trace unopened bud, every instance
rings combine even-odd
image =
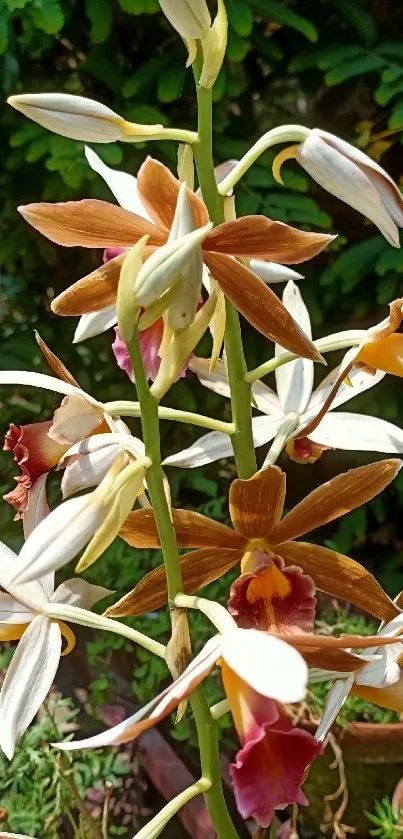
[[[203,39],[206,35],[211,25],[211,19],[206,0],[159,0],[160,6],[163,12],[171,24],[184,39]]]
[[[191,658],[191,646],[187,610],[183,609],[175,608],[171,611],[172,635],[166,649],[165,659],[172,676],[176,680],[184,671],[188,665]],[[180,704],[177,711],[176,722],[180,722],[183,717],[186,710],[188,700],[184,699]]]
[[[128,253],[124,260],[120,274],[117,296],[117,316],[120,334],[127,347],[132,341],[137,322],[139,309],[135,302],[134,291],[136,280],[143,264],[143,255],[148,236],[143,236]]]
[[[227,46],[228,28],[228,21],[225,6],[223,0],[218,0],[218,12],[213,24],[208,33],[202,41],[203,57],[203,66],[201,75],[199,81],[201,87],[209,89],[213,87],[222,66]]]
[[[12,96],[7,100],[10,105],[35,122],[51,131],[69,138],[85,142],[92,142],[109,143],[138,136],[140,138],[160,133],[163,129],[163,125],[142,125],[128,122],[106,106],[88,98],[62,93],[42,93],[40,94],[24,94]]]

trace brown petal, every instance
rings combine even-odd
[[[205,250],[235,255],[240,257],[265,259],[279,263],[294,264],[303,262],[314,257],[322,251],[335,237],[331,235],[313,232],[304,232],[281,222],[271,220],[262,215],[248,216],[224,223],[211,231],[204,245]]]
[[[155,159],[148,157],[138,172],[137,183],[138,192],[144,206],[155,223],[169,230],[173,221],[180,186],[180,182],[175,178],[168,168]],[[209,223],[208,213],[203,201],[188,188],[187,194],[191,204],[196,227],[202,227]]]
[[[264,538],[280,520],[284,504],[286,484],[286,476],[278,466],[269,466],[248,480],[235,479],[230,487],[229,502],[230,514],[235,530],[247,539]]]
[[[194,592],[222,576],[242,559],[242,550],[234,550],[222,548],[207,548],[189,553],[180,557],[181,568],[183,583],[183,591],[189,594]],[[135,589],[107,610],[104,614],[114,617],[134,616],[160,608],[167,602],[167,592],[165,568],[162,564],[143,578]]]
[[[294,646],[302,655],[309,667],[319,668],[327,670],[350,673],[359,671],[365,666],[366,662],[361,657],[350,654],[344,650],[324,649],[321,645],[317,645],[313,642],[312,647],[306,648],[304,647],[300,648],[297,642]]]
[[[345,634],[339,637],[333,637],[321,635],[311,636],[309,633],[301,635],[293,635],[276,633],[276,637],[287,642],[293,646],[297,646],[301,651],[312,647],[312,636],[314,640],[313,646],[317,646],[318,649],[342,649],[346,648],[355,649],[368,649],[376,647],[382,647],[394,644],[401,639],[402,630],[396,632],[394,636],[382,636],[376,635],[366,636]]]
[[[51,308],[56,314],[64,316],[72,316],[99,311],[115,303],[121,268],[126,255],[123,253],[101,265],[94,271],[79,280],[64,291],[52,301]]]
[[[142,218],[116,205],[94,199],[85,199],[80,201],[74,201],[63,203],[42,203],[25,205],[18,208],[23,218],[37,230],[55,243],[64,246],[78,246],[95,248],[118,247],[130,247],[145,234],[149,236],[148,245],[162,245],[166,239],[165,232]]]
[[[174,509],[172,511],[178,546],[183,547],[206,548],[204,547],[242,549],[245,543],[244,539],[236,534],[228,527],[193,511]],[[154,513],[152,509],[141,509],[130,513],[119,534],[127,543],[134,547],[159,548],[160,544]]]
[[[400,611],[384,591],[372,574],[357,562],[347,556],[326,548],[305,542],[289,542],[276,546],[276,551],[282,556],[287,564],[296,564],[307,574],[311,576],[317,588],[328,594],[348,601],[381,620],[389,621],[397,615]]]
[[[79,387],[79,385],[75,379],[70,373],[63,363],[50,349],[35,329],[35,338],[46,360],[51,368],[60,379],[73,385],[74,386]]]
[[[270,541],[272,545],[276,545],[280,542],[293,540],[306,533],[338,518],[370,500],[379,493],[395,478],[403,463],[401,460],[392,458],[350,470],[337,476],[319,487],[307,496],[285,516],[278,526],[270,534]]]
[[[323,359],[312,342],[294,320],[285,307],[270,288],[250,270],[233,258],[223,255],[204,252],[204,260],[227,297],[252,325],[266,337],[294,353],[303,357],[318,361]]]

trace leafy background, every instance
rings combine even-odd
[[[227,58],[214,88],[214,146],[217,161],[240,156],[259,135],[279,123],[301,123],[326,129],[354,143],[381,162],[399,184],[403,177],[403,8],[393,0],[226,0],[230,26]],[[0,81],[3,101],[14,92],[64,91],[101,100],[128,119],[195,128],[196,106],[191,72],[184,69],[185,53],[180,41],[160,13],[156,0],[0,0]],[[104,399],[133,398],[130,382],[114,366],[109,337],[102,336],[72,347],[73,321],[57,319],[50,311],[50,300],[65,286],[100,263],[100,251],[73,251],[56,247],[27,227],[16,211],[18,204],[41,200],[56,201],[92,196],[111,200],[107,188],[85,163],[83,144],[48,133],[3,104],[0,111],[1,265],[0,329],[1,367],[45,370],[32,333],[36,327],[86,389]],[[237,193],[238,214],[261,212],[303,228],[337,232],[339,237],[325,253],[304,267],[303,293],[311,313],[316,338],[335,330],[371,325],[385,315],[388,301],[402,294],[403,253],[389,246],[370,223],[315,185],[294,162],[284,166],[285,188],[272,181],[271,153],[267,152],[244,178]],[[388,493],[320,534],[324,540],[372,567],[391,595],[402,589],[403,535],[399,513],[403,497],[403,481],[398,479]],[[227,518],[226,494],[234,466],[229,462],[203,470],[170,472],[174,501],[221,519]],[[301,466],[281,460],[289,475],[288,505],[337,472],[375,459],[376,455],[329,452],[314,466]],[[155,553],[138,551],[128,559],[127,548],[119,541],[96,565],[96,580],[123,592],[159,558]],[[0,408],[1,434],[10,422],[33,422],[50,417],[59,400],[52,394],[12,388],[2,390]],[[107,164],[135,172],[149,152],[175,169],[177,151],[171,142],[146,145],[96,145],[96,150]],[[401,380],[391,378],[351,403],[351,409],[373,414],[401,424]],[[109,695],[108,664],[101,673],[110,639],[97,639],[88,643],[88,662],[98,674],[92,685],[96,702]],[[200,403],[200,385],[191,375],[173,387],[165,403],[194,411]],[[194,428],[163,424],[163,448],[167,454],[188,444],[200,434]],[[272,353],[270,345],[243,324],[248,365],[255,366]],[[149,691],[162,674],[140,658],[133,666],[137,694]],[[5,504],[0,509],[1,537],[17,548],[21,532]],[[202,393],[205,413],[227,418],[229,405],[214,394]],[[0,491],[9,490],[15,470],[10,455],[1,455]],[[163,636],[168,625],[163,611],[154,619],[153,632]],[[218,597],[225,597],[226,584],[213,590]],[[200,353],[210,351],[207,338]]]

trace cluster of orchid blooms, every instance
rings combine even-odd
[[[371,220],[393,246],[399,247],[398,227],[403,226],[403,198],[383,168],[345,142],[321,130],[286,125],[265,134],[240,161],[229,161],[213,169],[203,115],[226,48],[226,13],[222,1],[212,23],[205,0],[160,0],[161,8],[186,43],[196,79],[200,113],[199,132],[132,124],[96,101],[65,94],[13,95],[9,103],[39,124],[62,135],[89,143],[165,139],[179,142],[178,179],[161,163],[148,156],[136,177],[107,167],[91,147],[84,149],[88,163],[108,185],[117,203],[85,200],[56,204],[35,204],[18,208],[27,222],[57,245],[104,249],[101,266],[63,291],[51,304],[57,316],[80,316],[74,339],[76,343],[115,327],[112,348],[118,364],[137,385],[137,401],[103,402],[83,391],[58,357],[36,336],[53,375],[21,371],[0,371],[0,383],[45,388],[63,397],[51,420],[19,427],[11,424],[4,443],[21,468],[14,489],[5,496],[23,523],[25,543],[18,557],[3,543],[0,550],[0,639],[18,642],[0,694],[0,746],[9,758],[52,687],[60,658],[75,646],[71,623],[122,633],[165,659],[175,681],[133,716],[113,728],[88,739],[55,744],[68,751],[125,743],[201,693],[199,687],[216,665],[220,666],[224,699],[219,709],[191,706],[205,738],[216,736],[214,718],[230,709],[241,746],[230,769],[239,813],[264,828],[270,825],[276,808],[307,802],[300,786],[350,691],[390,709],[403,710],[402,611],[364,567],[346,555],[299,538],[371,500],[394,480],[403,462],[393,457],[342,473],[313,491],[283,517],[287,477],[275,463],[283,449],[297,463],[312,463],[329,448],[402,454],[403,429],[376,417],[332,410],[376,384],[387,374],[403,376],[403,300],[392,300],[387,319],[369,329],[340,332],[313,342],[309,315],[296,282],[303,276],[287,266],[313,259],[334,237],[300,230],[260,215],[236,218],[234,186],[265,149],[276,143],[298,143],[277,155],[273,172],[280,181],[280,165],[292,155],[317,182]],[[164,562],[102,616],[91,611],[92,605],[112,593],[77,576],[55,588],[54,573],[78,556],[77,573],[94,563],[117,536],[135,548],[162,548]],[[193,468],[235,455],[239,476],[230,486],[229,508],[233,529],[190,510],[172,509],[164,466]],[[314,632],[316,589],[347,601],[381,621],[377,636],[324,637]],[[232,400],[232,423],[160,405],[173,382],[191,370],[204,386]],[[309,680],[334,681],[316,735],[292,725],[286,706],[304,699]],[[188,448],[161,461],[157,423],[168,419],[193,423],[209,431]],[[235,836],[212,764],[202,761],[202,780],[188,796],[203,791],[219,837]],[[149,612],[169,603],[173,633],[167,647],[116,620]],[[275,346],[274,356],[254,370],[246,371],[237,311]],[[192,659],[186,609],[201,609],[217,630],[199,654]],[[195,593],[236,566],[240,573],[230,589],[227,608]],[[347,348],[346,358],[313,389],[314,363],[324,361],[322,353]],[[53,468],[62,472],[62,502],[50,512],[46,496],[46,478]],[[158,834],[176,807],[173,801],[150,824],[149,837]],[[194,350],[208,328],[212,337],[211,359],[198,358]],[[134,437],[122,417],[141,417],[144,441]],[[254,449],[272,442],[262,468],[256,472]],[[260,380],[275,370],[277,394]],[[282,302],[269,284],[286,282]],[[200,188],[195,192],[194,160]],[[190,549],[178,556],[177,547]]]

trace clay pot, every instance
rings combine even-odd
[[[368,837],[370,825],[364,811],[372,811],[375,799],[379,800],[386,795],[392,798],[396,785],[403,775],[403,723],[383,724],[357,722],[349,724],[346,729],[334,728],[333,733],[342,750],[349,796],[348,805],[341,822],[355,828],[355,837]],[[323,756],[315,762],[304,785],[304,791],[309,800],[309,806],[301,810],[302,821],[317,828],[322,822],[324,807],[324,797],[336,791],[339,784],[339,773],[337,769],[329,769],[335,758],[333,750],[328,745]],[[331,803],[333,811],[337,809],[340,799]]]

